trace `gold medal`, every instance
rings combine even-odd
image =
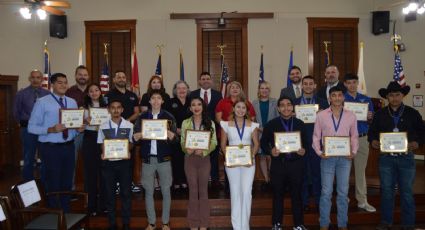
[[[239,149],[243,149],[243,144],[240,144],[238,145]]]
[[[73,125],[72,121],[70,124],[71,128]]]

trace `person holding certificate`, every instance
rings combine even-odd
[[[177,131],[175,118],[168,112],[160,108],[164,102],[162,90],[152,90],[150,93],[150,104],[152,109],[141,114],[137,119],[134,127],[135,133],[133,137],[135,141],[141,144],[142,170],[142,185],[145,191],[145,199],[146,211],[148,219],[148,223],[147,230],[154,230],[156,227],[156,216],[154,202],[154,180],[157,172],[162,194],[162,230],[170,230],[169,223],[171,200],[170,188],[172,184],[172,178],[171,157],[174,143],[178,142]]]
[[[368,134],[368,139],[371,144],[372,148],[380,149],[381,153],[379,157],[379,170],[381,189],[381,223],[377,229],[383,230],[390,229],[393,223],[394,199],[396,191],[394,188],[397,183],[400,195],[401,209],[401,221],[402,229],[414,229],[415,225],[415,201],[413,195],[413,188],[416,169],[414,155],[413,151],[418,149],[419,145],[424,144],[425,128],[422,117],[417,110],[403,103],[403,99],[409,92],[411,88],[407,85],[403,87],[397,82],[393,81],[388,84],[387,88],[381,88],[379,91],[380,97],[388,99],[388,106],[384,107],[375,113],[372,124],[370,126]],[[383,134],[394,136],[386,140],[380,138]],[[405,143],[402,145],[392,145],[391,140],[394,143]]]
[[[193,230],[200,228],[200,230],[206,230],[209,225],[209,221],[210,211],[208,197],[208,181],[211,167],[209,155],[217,146],[216,130],[214,122],[208,116],[207,106],[201,97],[197,96],[190,99],[190,110],[194,115],[182,122],[181,131],[181,147],[184,153],[186,154],[184,166],[187,179],[189,186],[189,200],[187,217],[190,229]]]
[[[344,99],[344,89],[336,85],[329,90],[329,94],[330,108],[324,110],[318,113],[316,119],[313,136],[313,148],[317,155],[321,156],[321,185],[322,187],[320,201],[320,225],[321,229],[328,229],[330,224],[330,214],[332,202],[331,202],[334,180],[336,176],[337,196],[336,200],[337,208],[337,224],[339,229],[347,229],[348,215],[348,200],[349,178],[351,167],[351,160],[357,152],[358,148],[358,141],[357,120],[355,114],[348,110],[344,109],[343,105]]]
[[[51,93],[38,99],[35,104],[30,117],[28,125],[28,132],[37,135],[40,143],[39,151],[43,162],[42,173],[42,177],[46,192],[69,191],[72,189],[72,182],[75,163],[75,154],[74,139],[78,133],[84,131],[84,126],[81,121],[79,129],[70,129],[66,127],[64,123],[60,121],[61,109],[77,109],[77,104],[75,100],[65,95],[68,85],[66,74],[60,73],[55,73],[50,77],[50,81],[52,89]],[[56,197],[50,197],[47,204],[51,207],[61,207],[65,212],[69,212],[69,206],[70,196],[60,196],[60,206],[57,202]],[[69,119],[76,119],[82,121],[83,117],[76,116]]]
[[[101,149],[97,142],[99,125],[86,125],[82,143],[82,148],[84,179],[84,191],[88,193],[88,212],[93,215],[96,215],[96,211],[101,210],[98,206],[98,202],[97,197],[99,193],[98,185],[100,181],[101,165]],[[96,119],[90,115],[90,110],[94,108],[103,108],[107,113],[106,103],[101,93],[100,85],[93,83],[87,87],[88,91],[87,95],[84,98],[84,103],[86,123],[89,124]],[[99,202],[101,206],[103,206],[103,202]],[[102,193],[100,198],[103,198]]]
[[[249,223],[251,210],[252,192],[252,188],[255,171],[255,166],[254,159],[255,155],[258,151],[259,147],[258,133],[256,129],[260,126],[258,123],[252,122],[248,114],[248,104],[246,100],[239,99],[233,103],[233,111],[230,116],[228,121],[221,121],[221,149],[225,155],[226,161],[225,169],[229,180],[231,203],[231,218],[233,229],[240,230],[250,230]]]
[[[123,229],[129,229],[130,218],[131,214],[131,180],[132,176],[130,154],[130,143],[132,142],[133,124],[121,117],[123,110],[123,103],[118,99],[111,99],[108,105],[108,109],[111,115],[111,119],[100,125],[98,133],[97,143],[102,145],[102,175],[105,191],[105,203],[110,229],[117,229],[116,224],[115,197],[117,183],[120,183],[120,195],[122,206],[121,210]]]
[[[296,117],[304,121],[305,132],[306,134],[304,139],[303,137],[303,142],[306,152],[303,158],[304,160],[304,173],[302,197],[303,201],[304,211],[310,211],[310,195],[313,196],[315,204],[318,210],[319,205],[321,189],[320,166],[320,162],[321,158],[317,155],[312,147],[312,137],[313,135],[315,118],[318,111],[328,108],[328,102],[314,94],[314,90],[316,89],[316,84],[313,76],[308,75],[303,77],[301,83],[302,93],[301,97],[294,100],[295,108],[302,107],[304,112],[301,114],[296,113]],[[310,185],[311,181],[311,190],[309,189]],[[314,115],[314,118],[309,118]]]
[[[166,92],[163,81],[162,77],[158,75],[152,75],[150,79],[147,86],[147,92],[143,94],[140,102],[141,112],[144,112],[151,108],[149,95],[151,94],[152,90],[160,90],[163,96],[164,104],[163,102],[162,109],[168,108],[167,107],[170,100],[170,97]]]
[[[303,158],[305,153],[301,140],[306,140],[304,122],[293,116],[294,106],[292,99],[287,96],[281,96],[278,101],[278,109],[280,116],[273,119],[264,126],[261,141],[261,146],[264,151],[270,154],[272,159],[270,171],[271,175],[271,183],[273,190],[273,205],[272,222],[274,230],[281,230],[283,222],[282,218],[283,214],[283,198],[287,187],[290,192],[292,213],[293,217],[294,229],[304,230],[303,208],[302,197],[302,190],[304,174],[304,162]]]
[[[357,75],[348,73],[344,77],[344,84],[348,91],[344,95],[345,97],[344,104],[347,105],[349,101],[354,107],[353,113],[361,115],[357,120],[357,124],[359,136],[359,148],[355,158],[353,159],[355,171],[355,195],[357,202],[358,209],[359,208],[369,212],[374,212],[377,210],[367,202],[367,186],[365,172],[367,164],[369,152],[369,144],[367,140],[367,135],[369,126],[368,123],[372,120],[373,116],[373,104],[370,97],[357,92],[358,91],[359,79]],[[354,108],[359,106],[359,109]]]

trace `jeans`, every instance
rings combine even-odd
[[[330,223],[330,213],[332,204],[331,199],[333,190],[333,186],[334,178],[336,175],[337,195],[336,201],[337,209],[337,223],[338,227],[347,227],[348,217],[348,202],[347,198],[349,186],[349,178],[351,167],[351,160],[344,157],[331,157],[327,159],[321,159],[321,183],[322,187],[320,201],[320,219],[319,219],[321,227],[328,227]]]
[[[33,180],[34,178],[34,171],[35,155],[38,148],[38,136],[33,134],[29,133],[26,127],[22,127],[20,128],[20,132],[23,148],[23,159],[24,163],[23,168],[23,179],[26,181]]]
[[[393,221],[394,200],[395,194],[395,185],[397,182],[399,188],[401,208],[401,224],[404,226],[414,226],[415,222],[415,202],[413,196],[413,186],[416,170],[414,156],[413,152],[406,155],[394,156],[386,154],[381,154],[379,158],[379,170],[381,186],[381,223],[392,225]]]

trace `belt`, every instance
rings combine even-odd
[[[357,136],[362,137],[367,136],[367,133],[363,133],[361,134],[360,134]]]
[[[71,141],[59,143],[47,142],[42,142],[42,144],[53,145],[69,145],[74,143],[74,142],[72,139]]]
[[[404,156],[409,154],[409,152],[395,153],[392,152],[388,153],[381,153],[385,155],[396,156]]]
[[[157,155],[149,155],[149,157],[153,157],[157,158],[159,156]]]

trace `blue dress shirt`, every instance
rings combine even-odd
[[[39,135],[38,141],[42,142],[61,143],[73,140],[78,133],[77,129],[68,129],[68,138],[65,140],[63,139],[62,132],[52,133],[48,133],[48,128],[54,126],[59,123],[59,111],[61,107],[54,97],[59,101],[59,96],[52,93],[45,96],[37,100],[32,111],[28,126],[28,131],[34,134]],[[69,97],[63,96],[64,103],[68,109],[78,109],[77,104],[75,100]]]

